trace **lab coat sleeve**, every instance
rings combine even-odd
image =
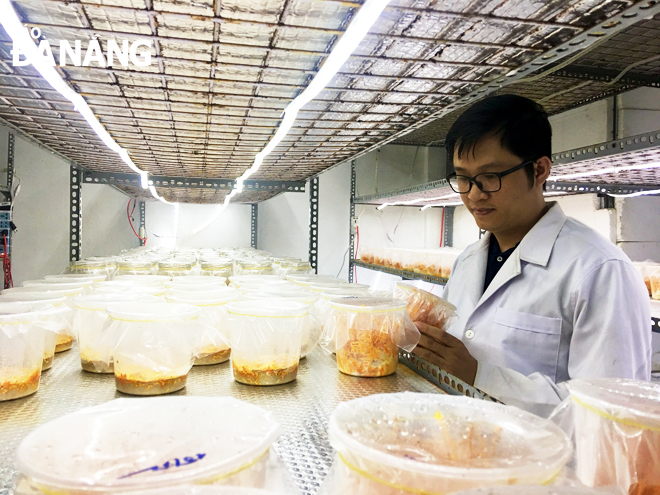
[[[608,260],[591,269],[571,290],[571,306],[573,310],[573,332],[560,345],[569,345],[568,375],[571,379],[578,378],[613,377],[650,380],[651,343],[650,306],[646,289],[641,278],[632,265],[621,260]],[[569,394],[564,384],[555,384],[550,377],[537,373],[526,376],[513,370],[480,362],[475,381],[476,387],[506,403],[518,406],[544,416],[548,415],[552,408]]]

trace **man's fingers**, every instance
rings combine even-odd
[[[422,335],[425,335],[433,339],[438,342],[446,345],[450,347],[454,347],[457,339],[443,330],[421,322],[415,322],[415,324]]]
[[[443,357],[446,351],[446,346],[432,338],[424,334],[422,334],[419,341],[418,345],[439,355]]]
[[[427,361],[443,369],[444,362],[445,363],[444,359],[440,356],[418,345],[413,351],[414,354]]]

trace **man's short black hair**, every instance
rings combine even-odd
[[[474,152],[474,148],[481,139],[490,136],[499,137],[502,148],[520,157],[522,161],[535,160],[545,156],[551,159],[551,149],[552,131],[547,114],[541,105],[528,98],[511,94],[488,97],[472,105],[454,122],[447,135],[445,142],[448,155],[448,163],[453,171],[454,153],[457,149],[459,158],[466,153]],[[533,164],[525,168],[531,185],[535,182]]]

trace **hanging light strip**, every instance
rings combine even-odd
[[[24,54],[33,66],[52,87],[73,104],[75,110],[79,112],[106,146],[118,154],[131,170],[137,172],[140,176],[142,189],[146,189],[148,185],[147,172],[140,169],[135,165],[128,154],[109,134],[94,115],[86,101],[67,84],[53,66],[49,64],[45,58],[38,53],[37,47],[27,30],[23,25],[9,0],[0,0],[0,23],[12,40],[14,48]]]

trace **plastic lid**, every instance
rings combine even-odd
[[[279,299],[295,301],[307,304],[313,304],[318,298],[316,294],[308,292],[290,290],[274,291],[265,291],[259,292],[257,291],[253,292],[251,291],[244,294],[245,299],[252,300]]]
[[[275,275],[235,275],[229,277],[230,282],[234,283],[235,285],[240,286],[246,284],[284,284],[287,282],[281,279]]]
[[[165,275],[152,275],[148,274],[142,275],[128,274],[123,275],[117,275],[114,277],[114,281],[130,281],[136,284],[145,284],[150,285],[157,284],[161,284],[165,282],[170,281],[172,277]]]
[[[219,285],[226,285],[226,277],[196,276],[180,276],[182,277],[177,277],[171,281],[164,283],[165,287],[170,288],[178,286],[190,286]]]
[[[152,286],[150,285],[136,285],[128,284],[126,285],[102,285],[95,287],[94,293],[119,294],[128,294],[145,295],[160,296],[165,294],[166,290],[163,286],[157,285]]]
[[[632,427],[639,423],[639,427],[649,426],[655,428],[660,427],[660,383],[646,382],[627,379],[601,378],[599,379],[576,379],[568,382],[567,387],[574,400],[606,417],[626,423],[630,422]]]
[[[307,314],[309,306],[303,303],[279,299],[268,299],[264,300],[252,300],[235,302],[231,303],[226,306],[227,310],[230,314],[242,316],[267,317],[301,317]]]
[[[193,260],[169,260],[165,261],[162,261],[158,263],[159,270],[170,270],[175,271],[179,270],[184,271],[192,270],[192,266],[194,262]]]
[[[326,290],[321,293],[321,297],[325,299],[339,298],[352,297],[375,297],[375,293],[370,292],[368,289],[340,288],[338,289],[330,289]],[[386,297],[384,290],[381,295],[376,297]]]
[[[107,312],[111,318],[118,320],[133,322],[155,322],[178,321],[190,320],[196,318],[201,313],[198,307],[188,304],[148,303],[118,303],[107,306]]]
[[[2,302],[0,305],[0,326],[6,324],[27,323],[35,320],[45,313],[53,309],[53,306],[49,304],[42,304],[27,307],[13,302]]]
[[[180,303],[191,304],[199,307],[221,305],[235,301],[240,297],[240,292],[233,290],[226,291],[174,291],[165,297],[169,303]]]
[[[370,285],[347,283],[349,282],[324,282],[318,283],[314,282],[308,285],[310,290],[317,292],[323,292],[330,289],[339,289],[344,288],[363,289],[368,290]]]
[[[153,295],[129,293],[110,293],[102,293],[87,295],[76,296],[72,301],[77,309],[81,309],[99,311],[105,311],[109,305],[113,304],[134,302],[155,303],[162,300]]]
[[[445,478],[469,478],[473,480],[494,481],[528,477],[537,475],[538,479],[556,475],[572,457],[571,443],[564,432],[552,422],[517,408],[482,400],[438,394],[406,393],[372,395],[340,404],[331,416],[329,426],[329,442],[340,452],[351,452],[385,466]]]
[[[125,495],[289,495],[282,492],[277,492],[256,488],[251,488],[232,486],[182,486],[169,488],[153,490],[149,489],[145,490],[127,492]]]
[[[49,290],[64,290],[89,287],[94,284],[94,280],[88,279],[87,280],[79,282],[60,283],[56,282],[52,282],[49,280],[31,280],[23,282],[22,287],[45,287]]]
[[[13,297],[13,294],[6,294],[0,295],[0,303],[11,302],[28,305],[38,303],[45,304],[49,304],[54,307],[58,307],[66,301],[68,297],[62,296],[54,296],[47,293],[26,293],[25,296],[29,296],[31,297],[17,298]]]
[[[17,449],[16,460],[19,471],[41,485],[64,490],[90,489],[115,493],[144,488],[156,488],[204,480],[246,468],[267,450],[279,434],[280,426],[271,413],[257,406],[228,397],[188,397],[161,397],[113,400],[102,405],[83,409],[47,423],[26,436]]]
[[[399,299],[371,297],[358,297],[356,298],[350,298],[334,299],[329,301],[332,307],[343,310],[359,312],[363,311],[374,312],[399,310],[406,309],[407,305],[406,301]]]
[[[331,276],[327,276],[310,274],[290,274],[285,277],[287,280],[296,282],[301,281],[307,281],[330,282],[341,282],[341,280]]]
[[[88,259],[86,260],[74,261],[70,263],[70,267],[74,268],[97,269],[106,269],[106,261],[101,259]]]
[[[82,274],[61,274],[59,275],[46,275],[44,278],[45,280],[50,281],[57,283],[74,283],[88,280],[92,280],[94,282],[106,281],[106,275]]]
[[[9,295],[31,293],[38,293],[47,294],[52,297],[63,296],[72,297],[81,294],[84,288],[79,286],[74,288],[63,290],[59,290],[51,289],[47,286],[24,287],[17,287],[1,290],[0,294],[5,295]]]
[[[403,282],[398,282],[396,287],[404,290],[418,293],[432,300],[434,304],[440,305],[445,307],[452,311],[456,311],[456,307],[448,301],[436,295],[424,290]]]

